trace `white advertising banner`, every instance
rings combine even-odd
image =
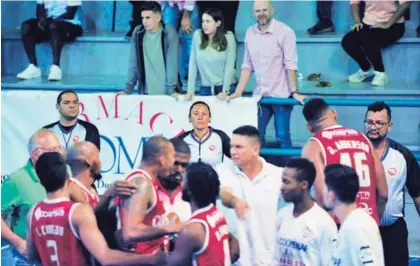
[[[211,108],[212,119],[211,126],[224,131],[230,136],[235,128],[242,125],[257,125],[257,100],[252,98],[244,98],[236,99],[230,102],[221,101],[214,97],[196,97],[193,101],[177,100],[168,96],[145,96],[133,95],[116,97],[113,93],[80,93],[80,119],[91,122],[98,127],[101,137],[101,155],[103,175],[103,179],[96,184],[101,194],[114,180],[123,179],[126,174],[138,167],[142,154],[142,146],[147,138],[157,134],[170,138],[174,137],[192,128],[188,118],[189,109],[192,103],[199,100],[205,101]],[[1,166],[2,178],[24,165],[29,156],[27,148],[28,139],[35,131],[46,125],[58,120],[58,113],[56,107],[56,99],[59,92],[53,91],[2,91],[2,151]]]

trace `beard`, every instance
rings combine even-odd
[[[382,134],[377,134],[380,136],[376,137],[369,137],[369,134],[366,134],[367,138],[371,141],[374,147],[376,147],[380,145],[385,139],[387,135],[388,134],[380,135]]]
[[[92,167],[90,170],[91,174],[91,178],[92,177],[94,181],[98,181],[102,179],[102,176],[100,171],[97,171],[94,169],[98,167]]]
[[[159,178],[159,179],[161,183],[164,188],[171,191],[176,189],[180,184],[182,179],[180,178],[180,174],[178,173],[173,173],[175,174],[171,174],[168,176]]]

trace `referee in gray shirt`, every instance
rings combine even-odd
[[[417,211],[420,216],[420,168],[416,159],[409,149],[386,136],[392,127],[390,107],[383,102],[376,102],[368,106],[364,122],[366,135],[371,141],[375,151],[381,159],[383,164],[386,176],[388,188],[388,201],[383,215],[381,219],[380,231],[382,238],[386,266],[399,266],[408,265],[409,256],[408,247],[408,235],[407,226],[404,217],[404,207],[405,203],[404,192],[404,187],[406,187],[414,202]]]

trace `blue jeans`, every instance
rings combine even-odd
[[[179,29],[179,41],[180,45],[179,54],[179,72],[181,79],[185,79],[188,75],[188,71],[190,52],[192,43],[192,39],[194,31],[200,27],[200,22],[199,13],[197,7],[195,7],[190,16],[190,20],[193,27],[192,31],[190,33],[186,33],[180,26],[180,22],[182,18],[183,10],[179,10],[177,4],[172,7],[165,1],[162,16],[163,22],[168,25],[172,25],[175,29]]]
[[[12,249],[8,244],[4,244],[3,246],[3,242],[2,240],[1,255],[1,265],[13,265],[13,258]]]
[[[211,96],[212,94],[212,90],[211,92],[212,87],[208,86],[201,86],[199,90],[199,96]],[[214,95],[216,95],[223,91],[223,86],[221,85],[217,85],[219,86],[214,86]],[[230,94],[234,93],[237,85],[237,83],[235,83],[230,85]]]
[[[27,260],[26,259],[26,258],[21,255],[16,249],[12,248],[11,247],[13,259],[13,264],[6,264],[4,265],[22,266],[37,266],[37,264],[32,263]]]
[[[260,133],[260,137],[263,143],[265,142],[265,135],[267,126],[274,113],[274,118],[275,134],[277,143],[281,145],[281,148],[291,148],[292,144],[290,134],[290,119],[293,105],[259,105],[258,124],[258,128]]]

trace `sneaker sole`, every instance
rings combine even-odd
[[[37,75],[29,77],[23,77],[19,75],[17,75],[17,78],[22,80],[26,80],[33,79],[41,77],[41,73],[40,75]]]
[[[324,33],[335,32],[335,28],[333,27],[329,28],[323,29],[319,31],[311,32],[308,31],[309,34],[312,35],[322,34]]]

